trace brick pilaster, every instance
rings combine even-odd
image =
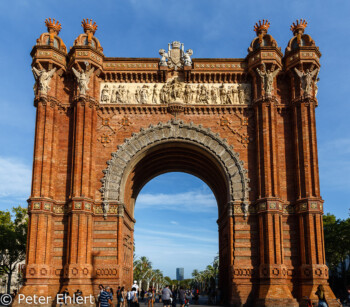
[[[296,306],[297,302],[293,297],[290,290],[286,284],[287,271],[284,261],[282,214],[283,207],[280,197],[278,172],[279,168],[277,141],[276,114],[277,113],[275,105],[278,102],[274,96],[263,96],[255,101],[256,140],[257,147],[258,185],[258,199],[256,203],[258,216],[259,238],[259,257],[260,261],[259,270],[259,288],[256,303],[259,306],[272,306],[278,304],[285,303],[289,306]]]
[[[338,306],[335,300],[335,296],[328,286],[328,268],[325,261],[325,257],[322,214],[323,216],[323,201],[320,195],[318,165],[315,115],[316,99],[304,96],[294,99],[293,107],[294,142],[295,148],[296,166],[297,194],[296,211],[298,215],[300,244],[300,265],[298,270],[299,274],[299,297],[309,297],[316,302],[317,298],[315,294],[318,285],[323,284],[325,288],[327,297],[330,305]]]
[[[80,96],[75,101],[74,119],[73,162],[73,174],[71,190],[71,200],[69,204],[68,229],[68,237],[67,262],[64,270],[65,282],[64,287],[67,287],[74,292],[78,287],[86,295],[93,293],[92,284],[93,271],[92,254],[92,229],[93,225],[92,216],[92,181],[93,151],[92,147],[94,131],[96,128],[96,111],[90,97]]]

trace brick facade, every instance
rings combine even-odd
[[[101,283],[114,287],[132,285],[134,216],[134,205],[137,195],[144,184],[156,175],[169,171],[185,171],[202,178],[212,189],[218,202],[219,212],[220,287],[228,303],[237,306],[246,303],[250,306],[298,306],[306,295],[316,300],[315,291],[319,283],[324,285],[330,306],[337,306],[327,282],[328,272],[325,259],[322,218],[324,201],[320,197],[315,119],[317,84],[315,73],[308,82],[305,74],[319,69],[320,52],[311,37],[304,33],[305,23],[299,22],[292,27],[293,34],[284,55],[271,35],[267,34],[268,22],[258,23],[255,28],[257,36],[252,42],[245,59],[194,59],[178,67],[170,66],[170,51],[167,63],[160,63],[160,58],[107,58],[94,34],[97,26],[90,21],[83,20],[84,33],[77,38],[68,54],[59,35],[60,25],[51,20],[47,22],[48,32],[41,35],[31,53],[35,70],[53,72],[46,81],[37,74],[34,105],[37,109],[32,190],[29,205],[30,216],[26,266],[26,282],[20,293],[28,294],[55,295],[67,287],[72,294],[78,287],[86,295],[98,292],[97,286]],[[209,88],[234,85],[250,84],[249,100],[224,104],[212,97],[211,104],[205,95],[194,103],[185,103],[174,94],[174,100],[163,103],[103,103],[101,87],[107,84],[124,84],[128,90],[131,85],[157,84],[161,86],[175,79],[183,85],[188,84],[205,85]],[[78,74],[84,71],[92,73],[86,88],[79,84],[74,69]],[[276,73],[271,82],[266,77]]]

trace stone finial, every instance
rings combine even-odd
[[[61,25],[57,19],[57,21],[54,19],[49,18],[45,20],[45,24],[47,27],[47,29],[50,34],[53,33],[54,35],[58,35],[61,29]]]
[[[256,33],[258,37],[261,34],[266,34],[270,26],[270,22],[267,20],[263,19],[262,22],[260,19],[258,24],[257,22],[254,27],[254,30]]]
[[[296,20],[296,22],[291,25],[291,28],[290,28],[294,35],[301,34],[303,34],[306,27],[307,27],[307,22],[303,19],[299,19],[301,20]]]
[[[92,19],[89,20],[87,17],[85,20],[84,18],[82,22],[82,26],[83,28],[85,33],[89,34],[90,33],[94,34],[96,31],[98,26],[97,26],[96,22],[92,23]]]
[[[307,23],[305,20],[301,19],[300,20],[296,20],[296,22],[291,25],[291,30],[296,38],[297,36],[297,42],[298,46],[300,46],[301,38],[303,34],[306,27],[307,27]]]
[[[270,22],[267,20],[263,19],[262,22],[260,19],[258,24],[257,22],[254,27],[254,30],[259,38],[259,44],[261,44],[264,36],[266,35],[270,25]]]

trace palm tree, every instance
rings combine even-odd
[[[152,264],[147,257],[143,256],[138,259],[134,261],[134,279],[138,281],[139,283],[139,287],[141,290],[142,286],[142,282],[146,279],[146,275],[152,270]]]
[[[154,275],[152,287],[155,287],[158,292],[159,286],[161,283],[163,279],[163,273],[158,269],[154,270],[155,274]]]

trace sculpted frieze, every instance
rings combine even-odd
[[[174,102],[178,102],[186,104],[211,105],[249,105],[251,102],[251,87],[249,83],[213,84],[206,84],[186,83],[178,81],[178,79],[173,79],[166,83],[124,83],[102,82],[100,88],[100,104],[166,104]]]

